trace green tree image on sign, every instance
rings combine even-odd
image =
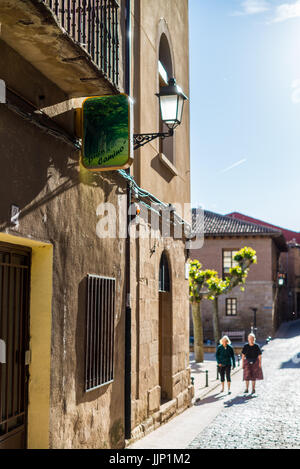
[[[124,94],[120,94],[112,96],[92,97],[86,99],[83,104],[82,109],[82,163],[85,168],[96,171],[105,171],[128,167],[132,161],[132,149],[131,134],[130,130],[131,124],[130,120],[131,116],[130,108],[131,104],[128,96]]]

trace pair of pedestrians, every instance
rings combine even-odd
[[[249,392],[249,382],[252,381],[252,394],[255,393],[256,380],[263,380],[262,365],[262,353],[260,347],[255,342],[255,335],[251,333],[248,336],[248,343],[243,346],[242,353],[243,379],[246,383],[246,388],[244,392],[245,394]],[[235,369],[235,358],[234,351],[231,345],[231,342],[227,335],[220,340],[220,344],[217,349],[216,356],[218,366],[221,380],[221,392],[224,392],[225,378],[226,376],[228,390],[228,394],[231,394],[230,388],[231,382],[231,368]]]

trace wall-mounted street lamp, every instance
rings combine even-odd
[[[134,151],[157,138],[165,138],[173,136],[175,128],[181,124],[183,112],[184,102],[188,99],[179,87],[177,86],[175,78],[170,78],[168,86],[162,87],[160,93],[156,94],[159,99],[160,110],[163,123],[168,127],[169,131],[167,132],[140,134],[134,134]]]
[[[280,286],[284,286],[286,282],[286,274],[282,273],[278,273],[278,285]]]

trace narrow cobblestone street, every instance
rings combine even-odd
[[[300,404],[300,321],[286,323],[280,330],[277,338],[264,347],[263,358],[264,381],[257,382],[256,393],[253,397],[243,395],[244,388],[241,382],[240,392],[231,399],[224,402],[224,408],[219,414],[189,445],[189,449],[222,449],[226,448],[233,449],[275,449],[283,448],[300,449],[300,421],[299,416]]]
[[[267,345],[263,346],[263,366],[264,380],[256,383],[256,394],[244,396],[245,385],[242,379],[242,370],[238,368],[232,377],[232,394],[228,396],[226,388],[224,393],[220,393],[220,383],[214,381],[210,382],[210,391],[203,395],[203,390],[196,389],[196,398],[200,395],[200,400],[196,399],[193,406],[160,428],[128,447],[128,449],[280,449],[288,448],[299,449],[300,443],[300,321],[293,321],[282,325],[275,338]]]

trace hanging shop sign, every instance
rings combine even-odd
[[[81,109],[77,110],[76,115],[76,126],[78,136],[82,138],[82,149],[81,153],[83,166],[87,169],[93,171],[109,171],[128,168],[133,163],[133,147],[132,100],[125,94],[95,97],[90,97],[84,100]]]

